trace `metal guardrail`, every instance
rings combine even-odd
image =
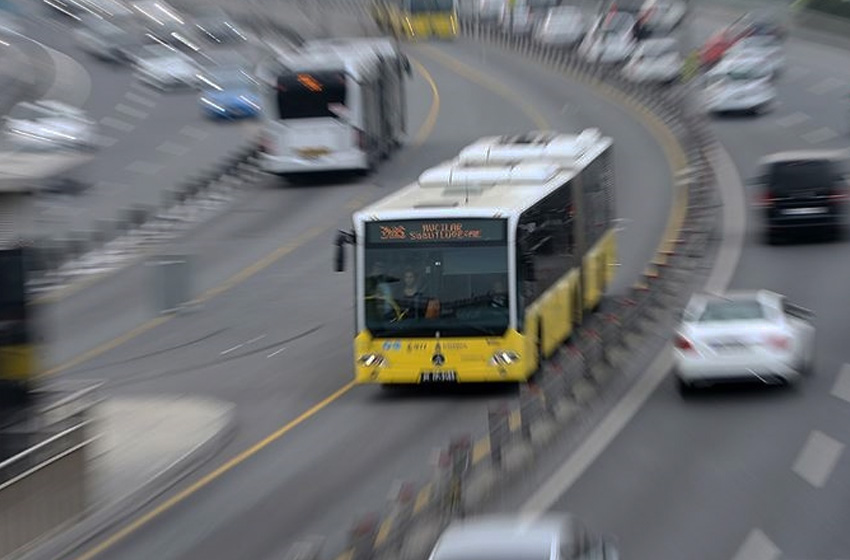
[[[615,69],[586,62],[573,51],[539,45],[527,37],[512,36],[495,28],[464,23],[461,33],[495,47],[513,50],[579,80],[605,90],[608,95],[639,110],[674,137],[686,160],[676,176],[676,198],[683,201],[681,223],[627,294],[605,301],[546,365],[533,385],[521,385],[519,399],[511,404],[499,403],[489,407],[487,434],[477,440],[467,434],[453,438],[440,453],[429,481],[398,483],[383,513],[369,513],[353,523],[345,551],[337,557],[348,560],[425,558],[442,530],[454,519],[476,510],[496,485],[507,480],[533,457],[535,450],[545,444],[558,429],[581,417],[577,414],[603,392],[608,384],[652,339],[665,338],[675,311],[682,308],[708,255],[720,205],[716,192],[710,156],[714,143],[705,115],[692,104],[692,86],[683,82],[668,88],[632,83],[621,77]],[[314,550],[312,558],[319,558],[319,552]]]

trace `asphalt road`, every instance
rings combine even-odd
[[[792,300],[815,311],[818,331],[816,375],[797,389],[765,390],[759,387],[733,390],[714,390],[690,400],[681,400],[671,379],[660,385],[635,416],[582,476],[551,506],[554,510],[577,512],[592,527],[618,536],[622,557],[642,559],[734,559],[738,560],[846,558],[850,552],[850,536],[847,532],[850,497],[850,463],[844,450],[850,439],[850,373],[846,334],[848,329],[846,278],[850,277],[847,242],[812,241],[776,247],[762,245],[758,215],[750,211],[743,255],[729,288],[768,288],[785,294]],[[850,140],[845,128],[850,71],[846,51],[792,39],[787,46],[788,69],[779,81],[781,103],[774,112],[759,118],[731,118],[716,121],[715,131],[744,178],[752,175],[759,156],[787,149],[848,148]],[[693,22],[693,34],[702,39],[728,19],[702,15]],[[504,496],[497,509],[515,512],[528,495]],[[565,458],[551,457],[551,464],[564,464]],[[622,411],[623,403],[614,407],[612,415]]]
[[[332,273],[332,228],[348,226],[350,211],[411,181],[425,168],[450,157],[478,136],[525,131],[543,126],[569,130],[596,125],[615,139],[619,215],[629,221],[621,238],[622,261],[617,290],[632,282],[656,247],[669,212],[671,185],[670,170],[659,145],[631,115],[590,90],[520,58],[460,41],[413,48],[410,53],[428,69],[439,89],[440,109],[433,132],[421,146],[408,148],[371,178],[358,184],[280,189],[268,182],[240,207],[191,237],[180,248],[200,251],[197,282],[209,287],[251,252],[277,247],[278,260],[264,262],[248,280],[208,300],[200,310],[148,328],[134,339],[58,375],[68,378],[102,378],[108,394],[171,393],[202,393],[236,403],[240,427],[232,444],[210,465],[209,470],[303,413],[351,381],[352,324],[351,275]],[[453,434],[483,430],[487,401],[510,396],[512,388],[474,388],[450,394],[418,391],[387,395],[374,386],[348,389],[301,425],[123,540],[101,556],[119,558],[263,558],[281,554],[294,541],[309,533],[327,535],[329,549],[338,548],[355,513],[380,508],[393,480],[424,477],[431,451]],[[146,305],[142,266],[69,297],[54,306],[59,361],[90,347],[93,339],[120,332],[113,317],[137,314],[126,325],[138,324]],[[411,125],[422,123],[431,101],[426,84],[419,78],[411,91]],[[78,333],[77,324],[86,324],[88,334]]]
[[[78,195],[43,196],[34,204],[30,218],[30,230],[40,236],[60,237],[70,233],[86,232],[99,227],[99,221],[119,219],[121,210],[139,204],[157,206],[162,202],[163,192],[208,169],[222,158],[243,146],[258,130],[256,122],[215,122],[202,117],[195,92],[159,92],[136,82],[130,68],[111,65],[97,60],[78,48],[72,36],[69,22],[57,17],[46,17],[47,9],[38,1],[29,6],[32,14],[42,17],[24,22],[24,34],[46,47],[40,54],[55,66],[55,76],[51,83],[45,84],[44,97],[63,101],[82,107],[100,126],[101,141],[96,159],[74,170],[74,176],[89,185],[89,189]]]

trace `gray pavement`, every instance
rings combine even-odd
[[[28,549],[20,558],[53,558],[66,549],[88,541],[101,531],[122,521],[173,485],[180,477],[210,458],[225,445],[236,427],[233,405],[213,399],[186,395],[142,396],[109,398],[95,406],[91,411],[92,431],[96,436],[88,451],[88,505],[86,514],[70,528]]]
[[[711,391],[683,402],[671,382],[662,383],[627,425],[554,503],[551,509],[574,511],[595,528],[618,536],[622,557],[668,559],[812,559],[847,558],[850,545],[847,532],[850,468],[847,458],[850,367],[845,334],[849,328],[843,279],[850,277],[846,242],[810,242],[774,247],[761,244],[759,213],[748,210],[744,252],[729,288],[765,288],[777,291],[815,311],[818,331],[816,374],[797,389],[766,390],[760,387]],[[793,37],[787,45],[788,69],[778,81],[781,103],[775,111],[757,119],[717,119],[714,131],[745,179],[752,175],[759,156],[787,149],[848,148],[850,136],[841,130],[846,120],[846,97],[850,74],[846,50]],[[691,32],[701,40],[728,20],[712,10],[710,17],[701,12]],[[496,508],[502,511],[518,511],[530,494],[528,485],[524,492],[506,491]],[[570,452],[562,448],[550,458],[550,473],[566,462]],[[611,414],[623,414],[619,406]]]
[[[410,53],[430,71],[440,91],[441,110],[433,133],[422,146],[409,148],[364,182],[346,185],[278,189],[270,182],[257,196],[199,234],[196,243],[210,263],[198,280],[222,270],[221,255],[261,247],[280,247],[287,254],[235,288],[208,301],[201,309],[152,328],[132,340],[62,374],[69,377],[94,375],[106,379],[106,390],[114,394],[183,393],[201,386],[212,397],[235,403],[240,431],[221,457],[233,456],[299,416],[351,379],[351,277],[330,274],[332,228],[347,226],[351,210],[412,180],[425,168],[455,154],[459,148],[482,135],[516,132],[537,127],[529,106],[559,130],[598,126],[626,148],[615,151],[619,180],[619,215],[635,220],[621,238],[623,261],[617,287],[628,284],[654,250],[669,209],[670,176],[662,151],[625,111],[600,101],[594,91],[508,53],[484,52],[463,40],[435,45],[442,57],[415,46]],[[487,401],[509,397],[511,388],[476,388],[458,393],[382,395],[373,387],[351,390],[309,420],[288,430],[286,439],[270,443],[215,482],[192,494],[180,507],[167,511],[105,555],[118,558],[148,558],[153,550],[160,558],[261,557],[281,553],[305,534],[328,534],[328,548],[341,547],[345,530],[357,512],[379,508],[394,479],[424,476],[431,451],[452,433],[481,431]],[[91,332],[73,332],[75,313],[68,311],[62,327],[67,338],[79,341],[95,332],[119,332],[113,321],[122,315],[121,289],[130,294],[144,284],[128,270],[117,285],[106,283],[68,298],[65,310],[111,292],[115,298],[96,307],[78,307]],[[422,123],[430,101],[427,84],[419,78],[411,93],[412,127]],[[470,76],[469,66],[487,75],[489,80]],[[443,65],[446,55],[466,65]],[[486,88],[482,83],[501,83],[501,92]]]

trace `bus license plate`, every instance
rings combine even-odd
[[[457,371],[449,370],[447,371],[421,372],[420,376],[420,382],[423,383],[448,382],[457,382]]]

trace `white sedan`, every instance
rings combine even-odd
[[[753,58],[760,58],[764,67],[768,71],[775,77],[784,69],[785,63],[785,59],[784,48],[780,39],[772,35],[753,35],[742,39],[735,43],[727,52],[727,56],[735,56]]]
[[[80,149],[85,150],[97,148],[98,130],[97,124],[80,109],[55,100],[40,100],[33,102],[22,102],[16,105],[5,118],[4,134],[8,142],[17,149],[34,150]]]
[[[135,62],[138,79],[156,88],[161,89],[195,88],[200,86],[201,82],[200,68],[192,58],[168,45],[160,44],[154,44],[143,47]]]
[[[766,290],[732,292],[722,295],[694,295],[686,308],[674,341],[674,366],[680,389],[684,392],[692,388],[720,382],[745,381],[757,381],[767,384],[793,383],[813,369],[815,333],[811,312],[792,304],[782,295]]]
[[[707,111],[711,113],[736,112],[747,112],[758,114],[773,106],[778,96],[777,91],[772,81],[773,75],[770,68],[766,68],[761,57],[738,56],[726,56],[704,76],[704,98]]]
[[[571,6],[560,6],[549,10],[546,16],[537,27],[534,34],[537,41],[546,45],[573,47],[579,43],[587,30],[587,23],[583,14],[578,8]]]
[[[676,40],[672,38],[660,38],[658,39],[650,39],[639,42],[638,46],[622,70],[625,77],[631,81],[638,82],[654,82],[669,83],[677,80],[681,74],[683,63]]]

